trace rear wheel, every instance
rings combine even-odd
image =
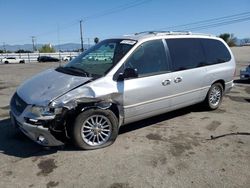
[[[223,95],[223,89],[222,84],[218,83],[214,83],[210,88],[208,92],[207,96],[204,102],[206,106],[209,110],[213,110],[217,109],[220,105],[222,101]]]
[[[7,64],[10,62],[6,61],[3,63]]]
[[[73,139],[76,145],[82,149],[97,149],[105,147],[110,145],[114,142],[117,137],[118,133],[118,121],[115,115],[112,111],[108,110],[95,109],[91,109],[89,110],[82,112],[84,113],[79,114],[75,121],[72,133],[73,133]]]

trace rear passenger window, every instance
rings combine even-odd
[[[228,50],[224,44],[220,41],[211,39],[201,39],[202,44],[204,49],[207,61],[207,64],[211,65],[212,64],[223,63],[231,60],[231,56]]]
[[[169,49],[170,55],[172,62],[172,71],[177,71],[195,68],[198,67],[205,65],[206,60],[205,59],[204,51],[203,50],[199,39],[183,38],[179,39],[167,39],[166,41]]]

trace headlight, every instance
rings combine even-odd
[[[31,108],[31,112],[36,115],[39,116],[51,116],[59,114],[62,112],[62,108],[54,108],[46,107],[34,106]]]

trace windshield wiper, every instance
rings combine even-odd
[[[82,69],[77,68],[72,66],[67,66],[69,67],[66,66],[62,68],[68,69],[74,72],[78,73],[82,75],[83,73],[87,78],[89,75],[90,74],[86,71]]]

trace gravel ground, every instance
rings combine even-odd
[[[237,72],[235,86],[230,93],[225,96],[219,109],[211,112],[205,111],[196,105],[121,127],[119,136],[115,143],[109,147],[103,149],[91,151],[79,151],[70,144],[62,148],[44,148],[34,143],[24,136],[11,128],[8,113],[9,108],[8,103],[17,86],[31,76],[46,69],[57,66],[57,63],[5,64],[0,65],[0,187],[95,187],[122,188],[145,187],[249,187],[250,183],[250,135],[227,135],[213,140],[209,139],[211,135],[217,136],[239,132],[250,133],[250,118],[249,114],[250,108],[250,82],[239,82],[239,70],[250,63],[250,47],[236,47],[232,49],[237,61]]]

